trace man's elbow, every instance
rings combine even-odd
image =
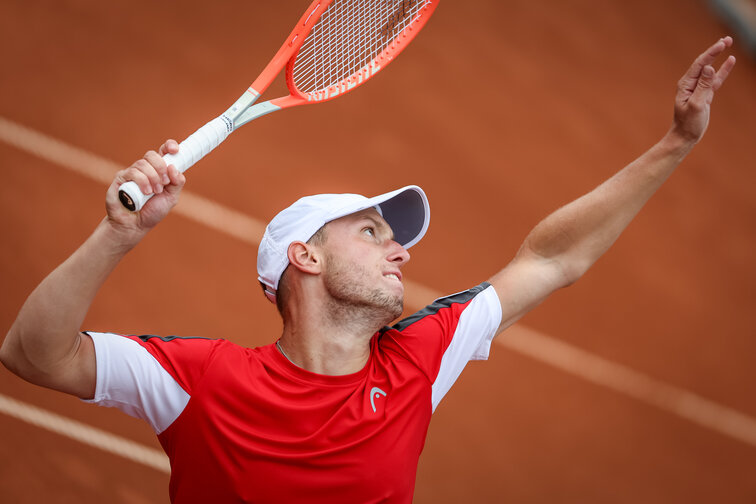
[[[40,366],[32,360],[25,350],[22,340],[17,334],[13,334],[13,328],[7,335],[0,348],[0,361],[6,369],[23,380],[33,384],[50,388],[54,388],[49,385],[51,376],[50,369]]]
[[[11,354],[9,341],[11,337],[10,331],[5,338],[0,346],[0,363],[5,367],[12,372],[14,372],[14,368],[12,364],[13,360]]]
[[[26,375],[29,369],[28,360],[24,353],[22,344],[18,335],[14,332],[14,328],[11,328],[0,346],[0,362],[11,372],[28,381],[29,379]]]

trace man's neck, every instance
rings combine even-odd
[[[385,317],[379,318],[373,309],[354,307],[325,307],[321,306],[309,312],[289,313],[285,320],[283,333],[279,343],[279,348],[287,359],[296,365],[310,372],[326,375],[344,375],[359,372],[366,364],[370,354],[370,339],[385,324]]]

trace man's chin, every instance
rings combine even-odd
[[[391,318],[387,323],[392,321],[400,317],[404,310],[403,302],[403,298],[399,297],[389,308],[387,311]]]
[[[399,295],[387,295],[386,293],[376,294],[372,298],[370,305],[378,311],[383,312],[383,318],[387,319],[387,323],[399,317],[403,312],[403,296]]]

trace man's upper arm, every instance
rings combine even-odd
[[[66,393],[85,399],[92,398],[95,392],[96,382],[96,362],[94,344],[88,335],[81,333],[77,333],[76,338],[67,355],[53,363],[49,362],[45,363],[33,362],[24,350],[21,339],[7,337],[3,347],[2,362],[9,370],[30,383]]]
[[[492,277],[489,281],[496,291],[500,301],[502,310],[502,319],[497,334],[513,324],[523,316],[542,302],[553,292],[570,284],[563,270],[558,261],[546,259],[527,251],[521,250],[515,258],[503,269]]]

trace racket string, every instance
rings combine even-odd
[[[300,48],[292,70],[292,78],[297,88],[303,92],[311,92],[325,89],[338,83],[364,68],[399,36],[420,14],[428,0],[334,0],[318,21]]]

